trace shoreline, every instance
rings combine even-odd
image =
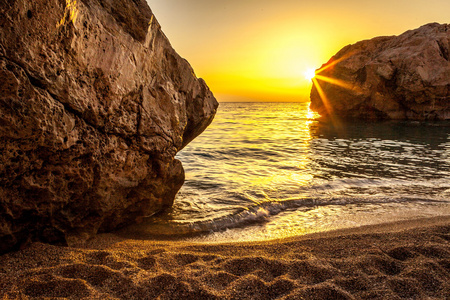
[[[305,213],[301,213],[297,216],[292,215],[285,219],[277,214],[271,215],[267,218],[262,217],[266,221],[258,221],[240,226],[239,221],[235,226],[232,220],[229,226],[224,226],[219,218],[219,227],[214,223],[218,220],[213,220],[210,224],[199,230],[195,223],[165,224],[143,222],[112,232],[126,239],[173,241],[200,243],[260,242],[292,238],[318,233],[346,230],[353,230],[360,227],[365,228],[369,226],[407,221],[412,222],[419,219],[450,216],[450,206],[445,202],[428,206],[418,207],[401,205],[397,207],[390,207],[390,211],[383,209],[374,211],[360,210],[354,214],[352,205],[347,205],[338,211],[332,208],[330,214],[327,208],[318,207]],[[315,216],[318,214],[327,214],[318,220]],[[286,219],[290,225],[286,227]]]
[[[111,233],[99,235],[80,248],[62,247],[36,243],[26,249],[0,256],[0,295],[4,298],[20,298],[59,297],[71,299],[93,299],[108,298],[131,299],[185,299],[302,299],[370,299],[433,298],[442,299],[450,293],[450,216],[444,216],[357,227],[263,242],[211,243],[189,243],[177,241],[146,241],[125,239]]]
[[[450,224],[450,215],[442,215],[444,216],[421,217],[410,219],[383,222],[383,223],[370,224],[353,227],[340,228],[314,232],[307,232],[304,234],[265,240],[248,241],[248,240],[230,242],[229,240],[222,241],[220,240],[203,240],[201,239],[177,237],[172,239],[168,238],[158,238],[158,236],[151,236],[147,238],[137,238],[137,234],[128,232],[126,228],[115,232],[100,234],[86,242],[81,248],[89,249],[91,247],[97,248],[100,245],[107,248],[110,243],[118,243],[126,241],[134,241],[146,244],[149,242],[155,245],[160,244],[165,245],[169,244],[174,246],[179,245],[183,246],[190,245],[226,245],[230,244],[249,245],[266,245],[289,242],[297,242],[314,239],[331,238],[342,236],[360,234],[392,233],[400,231],[423,227],[437,226],[441,225]]]
[[[337,229],[328,231],[309,233],[302,236],[298,236],[284,239],[285,240],[301,241],[307,239],[332,238],[349,235],[374,234],[385,233],[383,234],[392,233],[419,228],[423,228],[448,224],[450,224],[450,215],[445,216],[423,217],[419,218],[388,222],[376,224],[365,225],[356,227]]]

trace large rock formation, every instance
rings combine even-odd
[[[430,119],[437,120],[450,119],[450,25],[442,25],[435,23],[423,26],[415,30],[408,31],[399,36],[387,37],[380,37],[360,42],[345,47],[341,50],[316,72],[316,76],[311,93],[311,108],[324,116],[346,118],[379,119],[410,119],[419,120]]]
[[[184,173],[180,162],[174,158],[175,154],[209,125],[213,118],[218,104],[203,80],[197,79],[188,63],[177,55],[164,35],[145,0],[4,0],[0,4],[0,253],[8,251],[29,240],[75,243],[101,231],[108,231],[133,222],[143,216],[151,215],[171,205],[176,193],[184,182]]]

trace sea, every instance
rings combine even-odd
[[[178,239],[197,242],[265,241],[325,231],[419,218],[450,215],[450,122],[404,121],[365,122],[361,121],[343,122],[336,124],[322,122],[317,114],[309,110],[309,103],[220,103],[215,119],[203,133],[177,154],[176,158],[182,161],[186,175],[185,183],[177,195],[173,207],[166,212],[146,218],[144,222],[131,228],[129,232],[144,239]]]

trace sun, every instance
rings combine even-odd
[[[314,68],[311,68],[307,69],[304,73],[305,79],[310,80],[311,80],[316,76],[316,72]]]

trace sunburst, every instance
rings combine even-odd
[[[304,73],[305,79],[310,80],[312,80],[316,75],[316,70],[312,68],[307,69]]]
[[[331,121],[335,126],[339,126],[339,122],[337,118],[333,113],[333,108],[326,94],[318,81],[321,81],[329,83],[349,90],[358,91],[359,87],[339,79],[335,78],[328,77],[321,74],[324,71],[334,66],[340,62],[344,60],[349,58],[353,53],[349,53],[338,59],[332,61],[327,64],[315,72],[313,77],[311,77],[313,84],[316,89],[318,94],[322,101],[324,107]]]

